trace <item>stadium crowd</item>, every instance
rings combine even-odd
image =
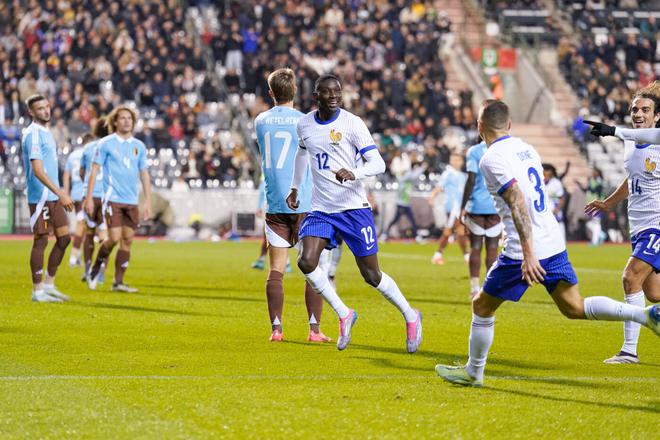
[[[135,103],[145,123],[138,127],[137,135],[153,152],[163,148],[173,149],[179,163],[166,169],[172,174],[182,172],[191,178],[224,179],[250,178],[254,163],[245,150],[240,136],[223,136],[222,131],[231,129],[231,118],[221,100],[220,88],[206,72],[207,62],[186,23],[186,13],[178,1],[139,3],[127,0],[108,2],[97,0],[46,1],[32,2],[28,9],[19,1],[0,4],[0,22],[3,30],[0,39],[0,123],[6,126],[20,123],[25,114],[24,100],[33,93],[40,93],[53,99],[53,130],[59,146],[66,152],[79,143],[78,138],[90,129],[96,117],[108,113],[111,108],[123,102]]]
[[[376,133],[390,173],[400,175],[409,170],[411,156],[423,156],[429,163],[429,173],[442,171],[452,149],[461,149],[476,139],[475,117],[469,91],[448,90],[446,86],[447,75],[443,59],[453,40],[450,22],[445,14],[431,2],[351,2],[344,0],[330,4],[322,2],[301,3],[295,6],[281,0],[242,7],[235,3],[219,5],[219,25],[215,32],[208,27],[201,37],[212,49],[214,58],[223,64],[228,91],[241,97],[253,95],[257,98],[247,106],[252,117],[270,105],[265,78],[274,68],[285,65],[293,68],[298,76],[297,107],[305,112],[311,110],[313,84],[318,75],[331,71],[339,75],[343,83],[345,108],[365,118],[371,130]]]

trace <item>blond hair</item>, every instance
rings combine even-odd
[[[114,133],[116,130],[117,119],[120,111],[126,111],[130,113],[133,123],[133,130],[137,122],[137,114],[134,110],[129,107],[125,105],[120,105],[112,110],[109,114],[106,119],[106,125],[108,129],[108,133]]]

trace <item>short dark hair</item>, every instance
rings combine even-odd
[[[281,68],[274,71],[268,76],[267,81],[269,87],[273,94],[274,100],[278,103],[284,103],[293,101],[295,93],[295,75],[292,69],[288,68]]]
[[[507,129],[510,118],[510,114],[508,106],[502,100],[488,99],[482,104],[481,115],[480,119],[484,127],[484,129],[492,131],[497,130],[503,130]]]
[[[315,82],[314,87],[314,91],[318,91],[318,89],[321,83],[328,80],[332,80],[337,81],[341,86],[341,82],[337,76],[333,74],[328,73],[320,76],[319,76]]]
[[[42,100],[46,100],[46,98],[42,95],[38,94],[34,94],[27,98],[25,102],[26,106],[31,110],[33,104]]]
[[[542,163],[543,170],[551,172],[551,174],[555,177],[557,177],[557,171],[555,167],[551,164],[547,163]]]
[[[654,104],[654,110],[653,108],[654,115],[660,113],[660,83],[656,80],[651,83],[645,87],[637,91],[632,97],[629,107],[628,111],[630,112],[634,101],[639,98],[651,100]],[[660,120],[655,125],[656,127],[660,126]]]
[[[102,138],[108,135],[109,133],[107,123],[106,116],[100,116],[97,120],[93,128],[92,132],[94,136],[98,139]]]

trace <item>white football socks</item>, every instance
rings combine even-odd
[[[479,277],[471,277],[470,280],[470,286],[471,292],[478,292],[480,289],[479,281]]]
[[[626,321],[624,323],[624,343],[621,349],[622,352],[637,355],[637,347],[641,326],[638,322]],[[625,303],[634,306],[644,308],[645,304],[645,296],[643,290],[629,295],[625,295]]]
[[[348,308],[339,297],[327,278],[327,273],[317,266],[316,270],[304,275],[314,290],[320,293],[341,319],[347,316],[349,312]]]
[[[381,271],[382,277],[380,283],[376,288],[386,299],[396,306],[403,315],[407,323],[408,322],[414,322],[417,318],[417,314],[411,307],[394,280],[385,273]]]
[[[595,297],[589,297],[584,299],[584,312],[587,318],[591,320],[622,321],[631,321],[645,325],[647,320],[646,310],[642,307],[635,306],[614,300],[608,297],[600,296]]]
[[[472,318],[471,329],[469,339],[469,358],[466,367],[468,374],[476,379],[483,379],[484,371],[489,350],[492,344],[494,337],[494,327],[495,317],[481,317],[473,313]]]
[[[337,267],[341,259],[343,246],[339,245],[331,251],[331,259],[330,266],[328,271],[328,275],[332,277],[334,277],[336,274]]]

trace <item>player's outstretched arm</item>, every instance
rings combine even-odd
[[[612,209],[622,201],[627,198],[629,194],[628,183],[628,178],[626,177],[612,194],[604,200],[595,200],[589,203],[585,207],[585,214],[589,216],[593,216],[600,213],[604,213]]]
[[[660,129],[653,128],[643,129],[633,129],[621,128],[617,127],[615,135],[616,136],[623,140],[631,140],[637,143],[641,143],[660,144]]]
[[[522,270],[523,278],[529,285],[542,282],[544,278],[545,271],[535,256],[533,248],[532,225],[523,193],[521,191],[517,183],[513,183],[502,193],[502,197],[509,207],[511,211],[513,221],[519,236],[523,254]]]
[[[365,152],[362,156],[365,162],[364,165],[354,170],[350,170],[354,176],[355,181],[381,174],[385,171],[386,165],[377,148],[374,148]]]

